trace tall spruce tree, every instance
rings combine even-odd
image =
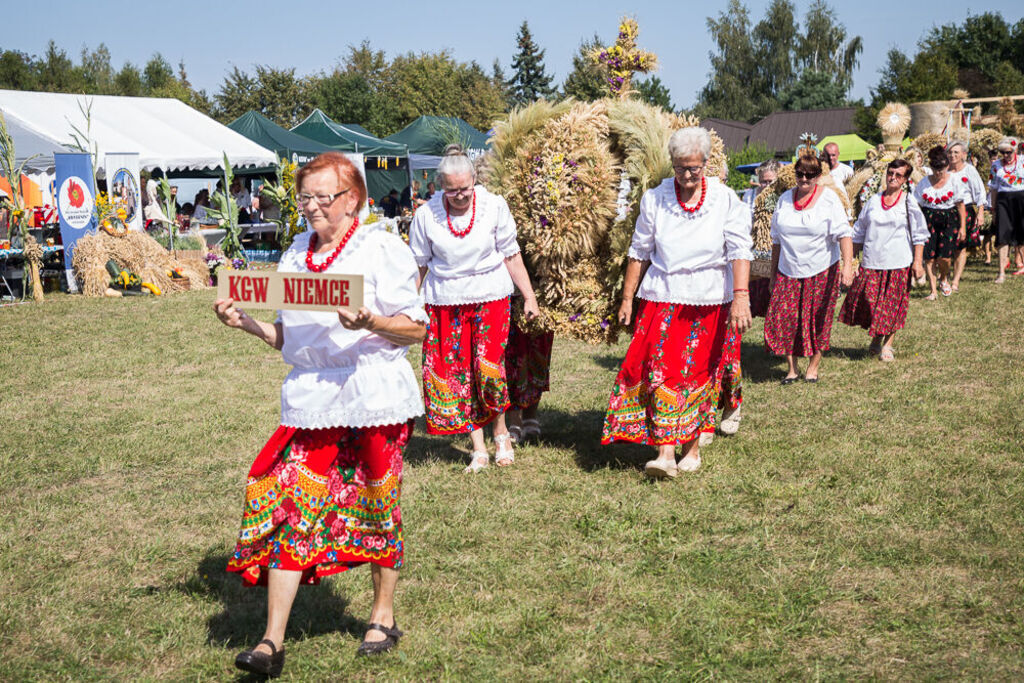
[[[533,39],[525,19],[520,28],[517,38],[518,51],[511,64],[513,75],[508,83],[511,102],[515,105],[527,104],[554,94],[554,89],[551,84],[553,78],[545,72],[543,61],[545,50],[539,48]]]
[[[582,42],[572,60],[573,68],[562,85],[562,91],[564,96],[583,101],[593,101],[608,95],[609,90],[605,75],[590,57],[590,53],[603,45],[599,37],[596,33],[593,38]]]

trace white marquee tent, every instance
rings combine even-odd
[[[47,173],[52,172],[54,167],[54,153],[71,151],[55,140],[35,130],[28,124],[5,111],[4,116],[7,130],[14,143],[16,151],[16,165],[25,164],[24,171],[29,174],[42,172]]]
[[[84,133],[87,125],[84,111],[90,111],[90,138],[98,147],[98,159],[93,160],[98,170],[105,167],[104,153],[139,152],[140,168],[147,170],[160,169],[166,173],[215,169],[222,166],[225,152],[233,167],[265,167],[277,163],[275,154],[176,99],[89,95],[0,90],[0,111],[22,122],[41,135],[67,147],[72,145],[72,125]]]

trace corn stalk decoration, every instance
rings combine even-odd
[[[177,233],[177,228],[176,201],[166,177],[160,177],[159,188],[160,196],[164,205],[164,213],[168,220],[169,249],[171,252],[172,256],[176,256],[175,249],[175,241]]]
[[[0,173],[9,180],[12,190],[10,201],[12,205],[11,221],[21,238],[25,261],[28,265],[27,274],[23,271],[23,292],[27,291],[26,285],[30,284],[33,298],[37,303],[44,300],[40,271],[43,254],[42,246],[38,244],[29,232],[27,217],[23,195],[21,178],[25,166],[35,155],[17,165],[15,144],[7,128],[5,117],[0,111]]]
[[[218,221],[219,225],[226,231],[221,247],[225,256],[231,259],[240,259],[247,265],[249,265],[240,241],[241,237],[241,231],[238,221],[238,209],[229,191],[234,179],[234,175],[226,153],[224,153],[223,184],[223,190],[210,195],[211,208],[206,211],[208,215]]]
[[[277,227],[277,237],[283,250],[288,248],[294,239],[303,229],[299,222],[299,213],[296,195],[295,176],[297,165],[284,158],[279,158],[276,170],[276,184],[266,183],[261,190],[261,196],[267,197],[279,207],[279,218],[269,218]]]

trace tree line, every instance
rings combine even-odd
[[[476,62],[460,62],[448,51],[399,54],[390,59],[367,41],[352,46],[332,69],[300,76],[295,69],[258,65],[249,72],[232,66],[215,94],[192,87],[183,62],[175,67],[158,52],[142,67],[127,62],[116,70],[106,45],[83,49],[77,62],[51,41],[41,57],[0,48],[0,88],[92,94],[175,97],[225,123],[253,109],[285,127],[292,127],[317,107],[339,122],[359,123],[379,137],[394,133],[422,114],[459,116],[480,130],[489,130],[494,119],[513,107],[542,98],[572,97],[590,102],[607,94],[603,73],[587,56],[597,47],[609,44],[596,35],[581,41],[566,79],[558,86],[544,64],[545,50],[536,43],[525,20],[515,35],[516,50],[507,75],[497,59],[487,71]],[[859,131],[866,138],[877,139],[874,117],[885,102],[950,98],[958,86],[977,96],[1024,93],[1024,18],[1011,25],[997,11],[970,16],[962,23],[934,27],[925,32],[912,56],[892,47],[868,102],[849,100],[854,72],[864,52],[863,38],[850,35],[826,0],[815,0],[800,19],[792,0],[773,0],[756,24],[742,0],[731,0],[725,10],[706,20],[715,48],[708,56],[710,70],[692,111],[699,116],[754,121],[774,111],[857,106]],[[655,75],[633,81],[638,97],[674,111],[670,89]]]

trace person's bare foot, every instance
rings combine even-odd
[[[925,298],[926,301],[936,301],[937,299],[937,294],[936,292],[932,292],[927,296]]]

